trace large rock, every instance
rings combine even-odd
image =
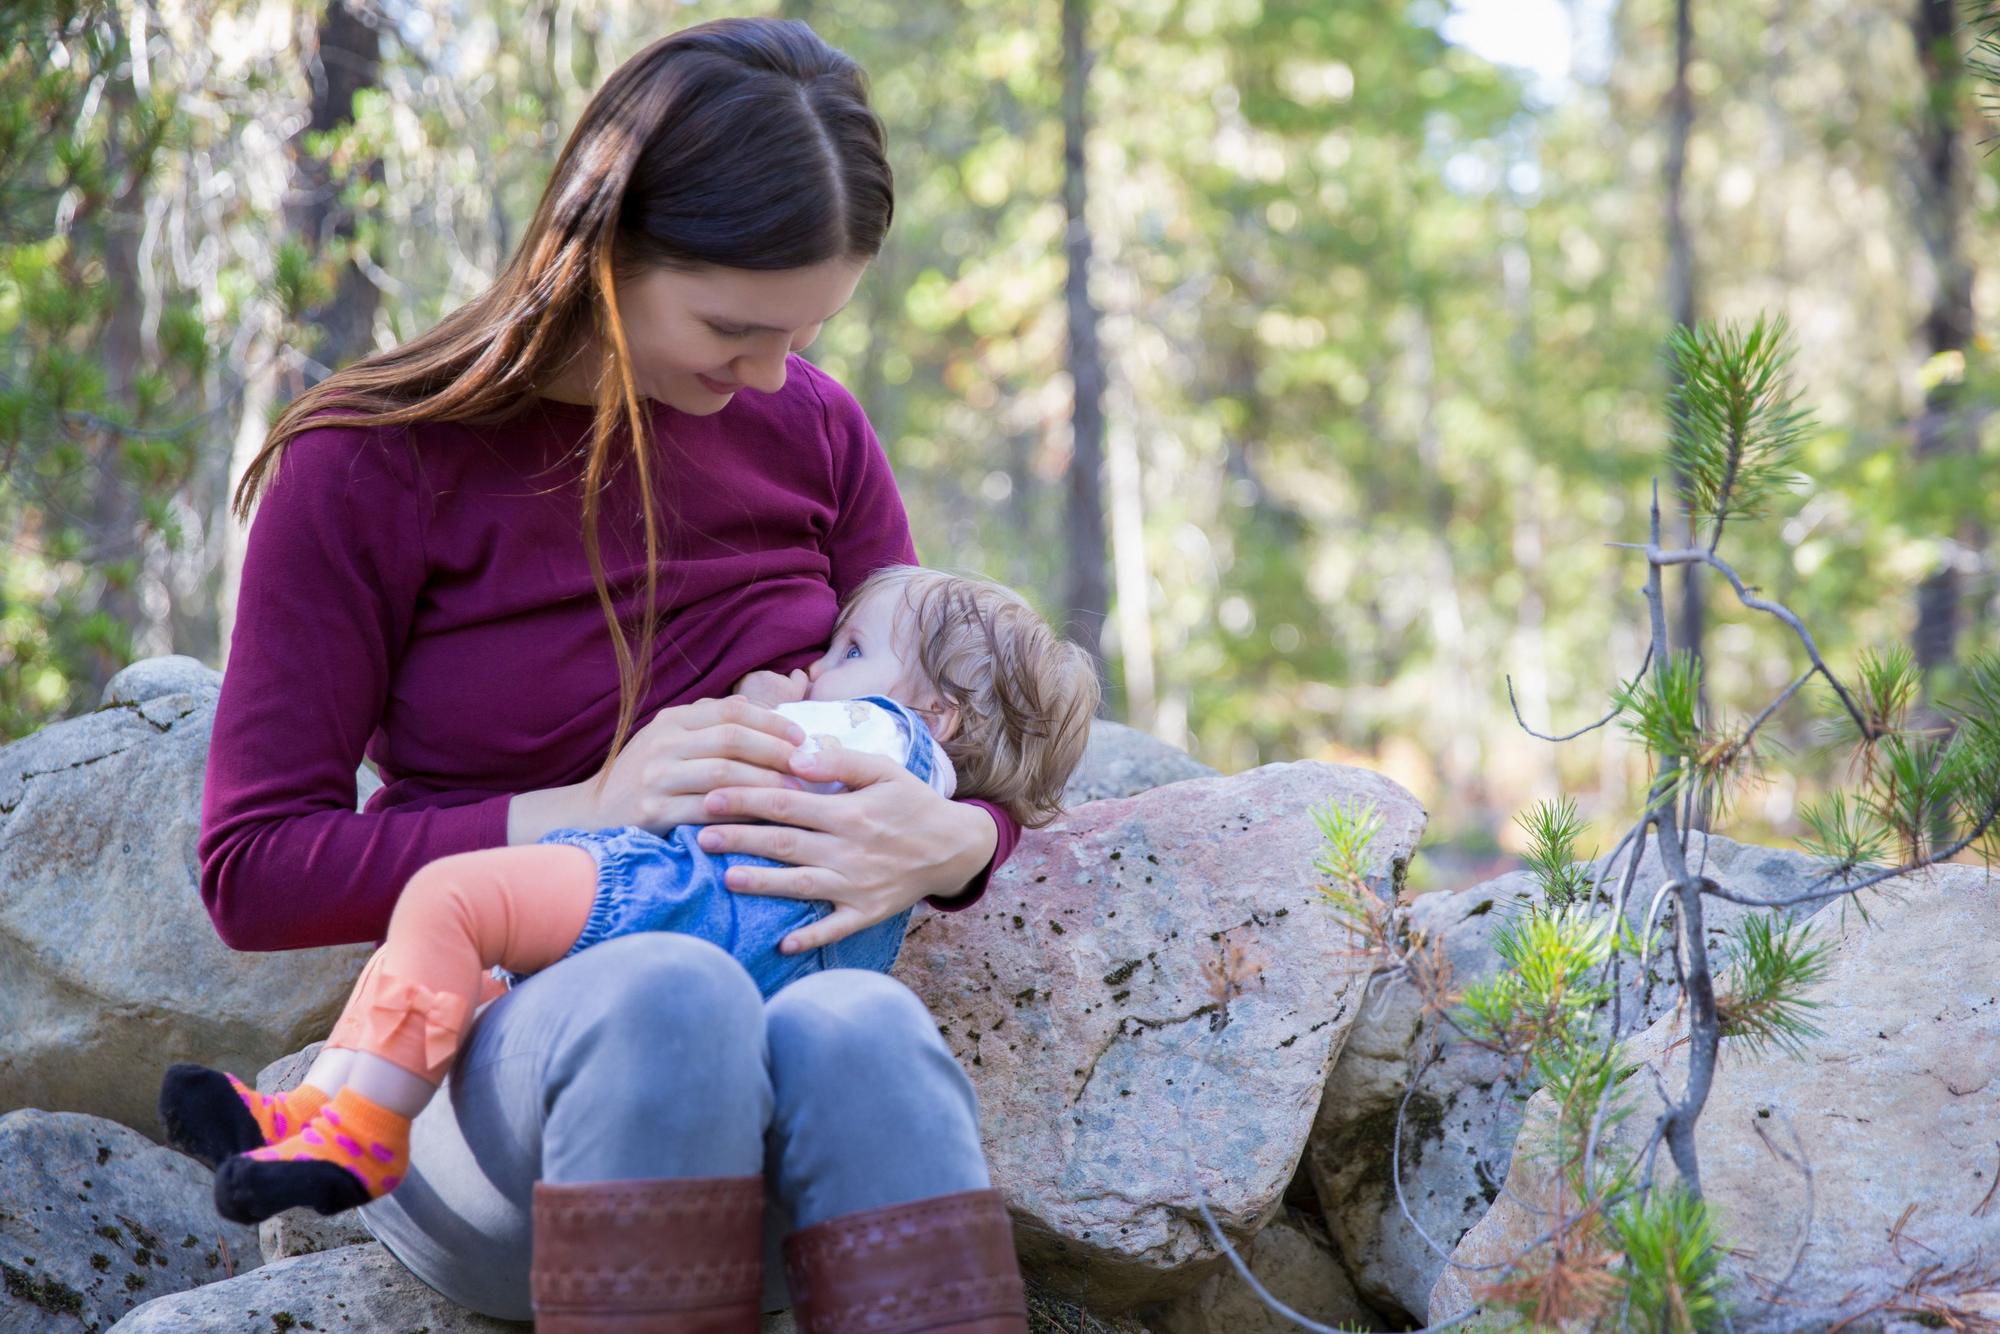
[[[124,1126],[90,1115],[25,1109],[0,1116],[0,1330],[26,1334],[102,1330],[141,1302],[165,1292],[188,1289],[262,1264],[253,1230],[224,1222],[214,1214],[211,1173],[190,1158],[158,1146]]]
[[[148,1302],[112,1327],[119,1334],[232,1334],[253,1330],[422,1331],[432,1334],[495,1334],[532,1329],[531,1324],[490,1318],[454,1304],[416,1278],[385,1247],[372,1243],[283,1259],[236,1278]]]
[[[100,706],[135,705],[163,696],[220,691],[221,674],[193,657],[185,655],[166,655],[140,660],[119,671],[107,682],[101,697]]]
[[[1066,809],[1093,801],[1123,797],[1189,779],[1216,776],[1217,771],[1170,744],[1131,727],[1097,718],[1093,723],[1084,756],[1062,793]]]
[[[1327,1070],[1352,1022],[1366,980],[1339,921],[1317,889],[1321,839],[1308,809],[1328,800],[1371,805],[1384,821],[1373,851],[1374,888],[1393,894],[1424,826],[1424,811],[1404,789],[1374,773],[1311,762],[1267,766],[1238,776],[1182,782],[1134,797],[1086,804],[1049,828],[1029,833],[975,910],[923,917],[911,930],[895,972],[923,998],[978,1089],[991,1174],[1008,1197],[1025,1266],[1053,1285],[1101,1310],[1166,1299],[1195,1287],[1219,1260],[1184,1176],[1182,1145],[1192,1148],[1196,1178],[1231,1243],[1242,1246],[1275,1214],[1304,1146]],[[1255,956],[1263,972],[1225,1011],[1210,974],[1230,948]]]
[[[157,1136],[155,1097],[166,1064],[183,1059],[239,1070],[255,1069],[327,1030],[369,951],[365,946],[265,954],[231,952],[217,937],[200,901],[196,849],[202,786],[217,690],[182,660],[136,664],[112,679],[105,709],[51,726],[0,750],[0,1016],[0,1110],[31,1106],[93,1113]]]
[[[1703,1191],[1715,1215],[1739,1334],[1833,1328],[1873,1331],[1931,1305],[1927,1323],[1953,1325],[1951,1306],[2000,1319],[1992,1266],[2000,1251],[2000,1210],[1995,1201],[1996,1139],[2000,1139],[2000,881],[1980,868],[1951,865],[1914,881],[1895,881],[1896,905],[1874,905],[1872,927],[1855,913],[1821,912],[1808,924],[1812,940],[1828,947],[1828,974],[1806,994],[1818,1004],[1807,1016],[1824,1034],[1807,1041],[1803,1060],[1727,1041],[1696,1135]],[[1549,1171],[1538,1154],[1517,1152],[1504,1194],[1453,1254],[1461,1264],[1485,1264],[1513,1258],[1548,1225],[1528,1211],[1551,1203]],[[1687,1073],[1680,1015],[1668,1015],[1631,1041],[1628,1054],[1648,1061],[1677,1094]],[[1629,1154],[1650,1130],[1658,1102],[1647,1079],[1634,1078],[1638,1111],[1614,1131],[1609,1144]],[[1428,1304],[1432,1322],[1455,1316],[1474,1302],[1460,1270],[1445,1271]],[[1531,1101],[1523,1143],[1548,1119],[1550,1100],[1540,1093]],[[1664,1148],[1658,1158],[1661,1184],[1677,1179]],[[1780,1156],[1804,1154],[1811,1183]]]
[[[1397,1111],[1409,1081],[1421,1005],[1412,986],[1378,977],[1326,1086],[1305,1160],[1336,1241],[1361,1294],[1380,1308],[1420,1318],[1446,1261],[1419,1233],[1397,1203],[1389,1158]],[[1401,1171],[1405,1198],[1424,1231],[1448,1249],[1486,1213],[1508,1171],[1526,1097],[1533,1087],[1515,1082],[1520,1068],[1469,1042],[1449,1039],[1408,1100]],[[1499,925],[1544,897],[1533,875],[1518,871],[1469,889],[1418,896],[1409,906],[1408,930],[1442,942],[1455,988],[1492,978],[1500,965],[1491,940]],[[1688,860],[1734,891],[1770,900],[1801,892],[1819,876],[1818,866],[1809,856],[1690,834]],[[1675,1003],[1679,994],[1668,963],[1657,960],[1645,975],[1626,975],[1622,1021],[1627,1032],[1645,1025]],[[1628,918],[1638,922],[1665,876],[1650,842],[1628,904]],[[1704,933],[1713,946],[1747,909],[1711,898],[1704,903]],[[1660,938],[1669,941],[1678,910],[1669,904],[1661,914]]]
[[[1329,1239],[1313,1219],[1283,1214],[1260,1231],[1241,1255],[1256,1280],[1278,1301],[1320,1325],[1369,1329],[1379,1327],[1378,1318],[1357,1298]],[[1230,1265],[1209,1276],[1194,1292],[1143,1313],[1147,1328],[1158,1334],[1291,1334],[1299,1326],[1267,1305]]]

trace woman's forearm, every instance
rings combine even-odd
[[[532,844],[551,831],[562,828],[597,828],[591,790],[594,780],[585,780],[577,784],[514,794],[508,806],[507,821],[507,843],[511,845]]]
[[[935,890],[931,897],[947,901],[958,898],[981,882],[997,851],[998,831],[994,821],[983,807],[969,802],[948,802],[945,809],[969,842],[960,843],[962,851],[946,863],[946,887]]]
[[[1007,860],[1019,840],[1020,826],[999,807],[980,799],[959,799],[952,805],[978,814],[981,818],[978,824],[969,826],[978,838],[973,850],[967,854],[968,864],[972,855],[983,854],[984,859],[974,864],[964,878],[949,889],[929,894],[923,900],[933,909],[950,912],[961,911],[972,906],[983,897],[991,873]]]

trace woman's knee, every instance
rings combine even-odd
[[[919,998],[896,979],[864,970],[834,969],[795,981],[766,1002],[777,1189],[793,1204],[801,1225],[880,1204],[978,1188],[991,1184],[981,1143],[976,1092]]]
[[[862,1077],[871,1064],[898,1066],[915,1046],[931,1045],[944,1049],[934,1021],[922,1001],[907,986],[888,975],[857,969],[834,969],[804,977],[775,994],[765,1005],[765,1026],[774,1070],[800,1072],[823,1068]]]
[[[633,1177],[746,1174],[760,1170],[774,1096],[767,1067],[762,995],[740,964],[711,943],[666,933],[643,933],[602,942],[527,980],[515,1002],[544,987],[540,1003],[554,1029],[540,1073],[540,1096],[548,1111],[541,1139],[541,1176],[556,1181],[611,1180]]]
[[[763,1000],[754,981],[736,960],[713,944],[686,935],[642,933],[602,942],[551,967],[524,984],[526,989],[540,989],[578,1035],[587,1035],[595,1048],[623,1051],[636,1057],[676,1056],[681,1062],[719,1060],[738,1053],[762,1057],[764,1021]]]

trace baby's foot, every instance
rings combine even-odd
[[[226,1220],[251,1225],[291,1207],[306,1206],[325,1216],[356,1207],[392,1191],[408,1172],[410,1120],[357,1094],[351,1087],[344,1087],[295,1134],[279,1142],[233,1156],[222,1163],[215,1174],[214,1197],[217,1210]]]
[[[169,1143],[212,1168],[232,1155],[283,1139],[298,1130],[326,1102],[327,1094],[310,1083],[276,1095],[261,1094],[231,1074],[192,1063],[178,1063],[170,1067],[162,1081],[157,1110]]]

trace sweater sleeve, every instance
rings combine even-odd
[[[837,596],[843,599],[870,574],[886,565],[918,563],[907,517],[886,453],[859,404],[843,386],[809,363],[801,363],[821,400],[832,457],[834,483],[838,509],[824,545],[831,569],[830,581]],[[965,891],[954,897],[928,896],[924,902],[941,911],[961,911],[974,905],[983,895],[990,875],[1008,859],[1019,840],[1020,825],[1001,808],[977,798],[958,798],[986,810],[995,821],[997,836],[994,854],[987,867]]]
[[[467,792],[421,810],[356,812],[356,770],[383,711],[427,568],[412,461],[369,430],[318,425],[293,438],[281,454],[251,525],[240,580],[236,617],[207,760],[198,847],[202,899],[223,942],[238,950],[276,950],[382,940],[395,901],[415,869],[450,853],[505,844],[509,793]]]

